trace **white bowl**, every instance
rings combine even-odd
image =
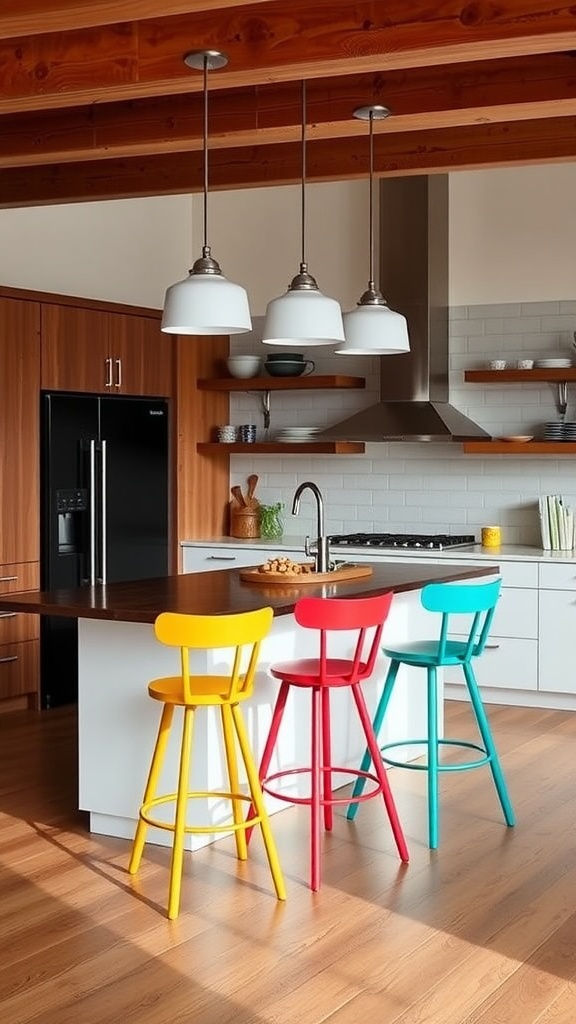
[[[249,378],[254,377],[259,373],[261,360],[259,356],[248,354],[243,355],[232,355],[228,357],[227,362],[228,371],[234,378]]]
[[[494,359],[489,362],[489,368],[493,370],[502,370],[506,369],[506,361],[501,359]]]

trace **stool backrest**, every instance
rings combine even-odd
[[[366,679],[372,674],[378,652],[383,627],[389,612],[394,592],[390,592],[367,598],[301,598],[295,606],[294,615],[298,624],[304,627],[318,630],[320,634],[320,680],[326,677],[326,664],[328,656],[328,636],[331,631],[356,631],[355,650],[345,677],[351,682]]]
[[[181,665],[184,695],[187,701],[191,697],[190,677],[190,650],[207,650],[231,648],[235,649],[230,676],[230,686],[227,697],[233,703],[238,695],[251,688],[257,666],[261,641],[270,631],[273,618],[273,608],[265,607],[258,610],[226,615],[199,615],[163,612],[155,619],[154,628],[156,639],[169,646],[181,647]],[[247,660],[247,668],[241,670]]]
[[[464,660],[479,656],[484,649],[490,630],[496,605],[501,589],[502,580],[498,579],[484,584],[457,584],[449,583],[429,584],[424,587],[421,594],[421,600],[423,607],[430,611],[442,614],[438,654],[439,660],[444,657],[450,629],[460,634],[468,632]],[[457,630],[449,618],[453,615],[462,615],[469,616],[469,622],[463,627],[459,622]]]

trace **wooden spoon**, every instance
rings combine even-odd
[[[231,492],[233,496],[238,503],[242,507],[246,507],[246,502],[242,493],[241,488],[237,485],[231,487]]]
[[[251,474],[248,478],[247,505],[252,502],[254,494],[259,477],[255,474]]]

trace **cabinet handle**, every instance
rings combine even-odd
[[[0,582],[18,581],[18,576],[7,576],[5,577],[0,577]]]
[[[105,387],[109,388],[112,387],[112,358],[108,356],[105,360]]]
[[[18,617],[17,616],[18,613],[14,612],[4,612],[0,613],[0,619],[6,619]]]
[[[237,556],[214,555],[210,555],[212,556],[207,556],[206,560],[230,561],[235,561]]]
[[[500,648],[500,644],[494,643],[487,643],[484,649],[487,650],[495,650]]]
[[[5,663],[14,662],[18,660],[18,656],[9,656],[11,657],[6,657],[0,658],[0,664]]]
[[[121,359],[115,359],[116,381],[114,386],[118,389],[122,386],[122,363]]]

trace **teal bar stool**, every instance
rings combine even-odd
[[[401,664],[424,668],[427,674],[427,737],[386,744],[380,748],[384,764],[427,772],[429,848],[437,849],[439,832],[439,776],[441,772],[469,770],[489,764],[506,823],[510,827],[515,826],[515,817],[471,661],[482,654],[488,637],[501,584],[499,580],[477,585],[462,585],[447,583],[425,585],[421,593],[423,608],[442,615],[438,639],[412,642],[399,649],[384,648],[384,653],[391,661],[373,724],[375,735],[379,735]],[[438,719],[437,668],[458,665],[462,668],[478,729],[480,743],[457,739],[438,739]],[[387,752],[400,747],[415,744],[425,745],[427,752],[426,763],[407,763],[393,759]],[[442,746],[462,748],[476,753],[470,760],[442,764],[440,756]],[[352,820],[357,813],[360,797],[366,780],[360,775],[355,783],[346,818]],[[449,640],[450,618],[459,615],[458,625],[452,624],[452,633],[468,634],[467,639]],[[368,748],[361,763],[361,772],[368,771],[372,762]],[[463,627],[461,616],[465,616]]]

